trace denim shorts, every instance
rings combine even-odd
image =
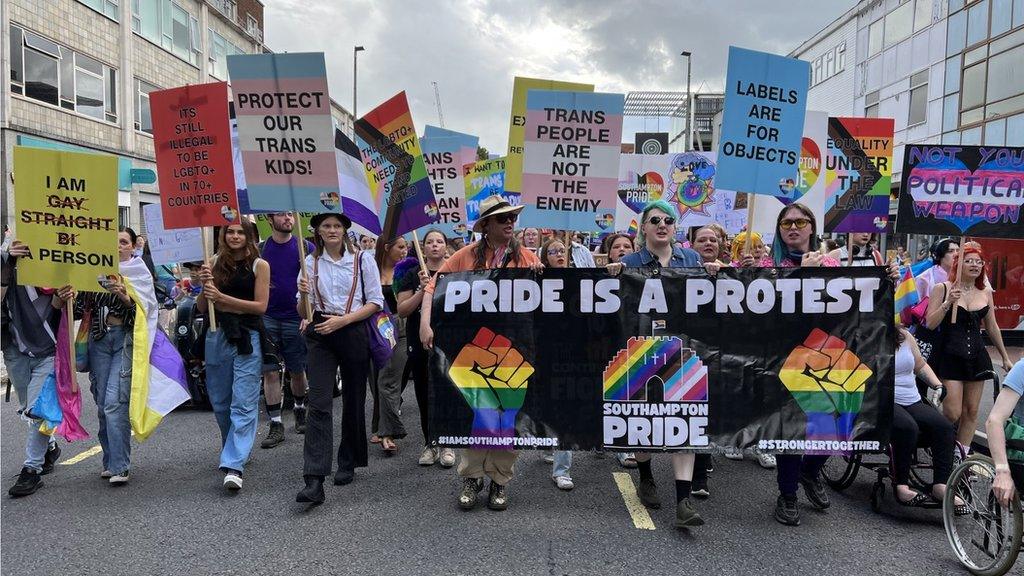
[[[300,331],[300,320],[279,320],[265,315],[263,319],[267,337],[277,348],[278,353],[282,356],[288,372],[297,373],[305,370],[307,353],[305,341]],[[264,364],[261,369],[265,372],[278,370],[278,366],[273,364]]]

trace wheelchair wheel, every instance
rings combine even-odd
[[[861,466],[861,454],[850,454],[852,455],[834,456],[829,457],[825,465],[822,469],[822,475],[828,485],[835,490],[839,491],[844,490],[850,486],[855,480]]]
[[[926,492],[930,492],[933,483],[932,479],[934,475],[933,462],[930,449],[924,448],[919,448],[916,453],[915,460],[910,469],[909,485],[916,490]]]
[[[1021,547],[1023,522],[1020,501],[1015,498],[1007,509],[999,506],[991,489],[995,472],[992,459],[982,456],[973,456],[958,465],[951,475],[943,505],[943,521],[948,540],[959,561],[973,574],[981,576],[1002,576],[1013,566]],[[955,515],[955,497],[960,498],[967,507],[969,514]]]

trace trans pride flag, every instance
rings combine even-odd
[[[120,271],[128,293],[137,306],[133,334],[131,393],[129,405],[129,414],[132,430],[140,441],[151,435],[164,416],[189,399],[185,365],[177,350],[162,331],[158,329],[158,307],[151,274],[142,259],[137,257],[120,264]]]

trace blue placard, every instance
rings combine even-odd
[[[729,52],[722,130],[718,151],[718,170],[715,183],[719,188],[751,193],[793,198],[799,174],[799,164],[810,67],[808,62],[731,46]]]

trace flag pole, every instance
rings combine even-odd
[[[961,236],[956,277],[957,286],[961,284],[962,280],[964,245],[966,241],[966,236]],[[959,304],[959,298],[953,305],[951,321],[954,325],[956,323]]]
[[[210,264],[210,248],[207,233],[210,227],[203,227],[201,233],[204,261],[204,263],[208,268]],[[209,319],[209,332],[217,332],[217,326],[214,303],[211,301],[207,300]]]
[[[420,264],[421,270],[429,276],[429,272],[426,267],[425,260],[419,239],[417,231],[413,230],[414,247],[416,251]]]
[[[752,245],[752,237],[753,231],[752,227],[754,219],[755,209],[755,202],[756,194],[747,193],[747,232],[744,245],[744,256],[748,254],[752,255],[751,249]]]
[[[307,270],[305,265],[306,253],[305,239],[303,233],[302,217],[300,211],[294,211],[294,216],[296,224],[298,251],[301,276],[308,286],[309,280]],[[310,300],[308,294],[302,294],[301,299],[304,314],[303,315],[305,320],[312,321],[312,305]]]

